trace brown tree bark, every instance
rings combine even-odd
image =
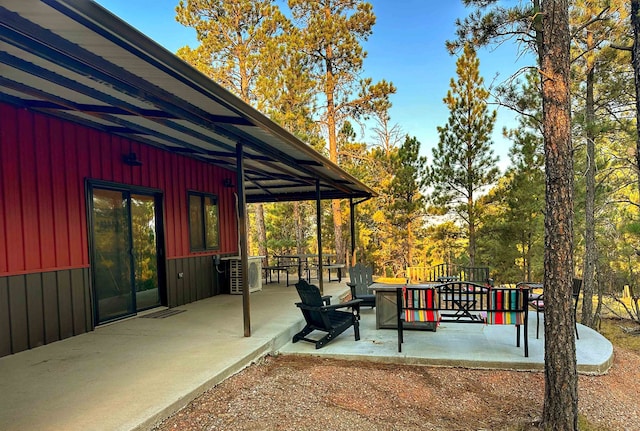
[[[258,239],[258,256],[265,256],[266,262],[268,265],[269,259],[267,246],[266,231],[264,216],[264,211],[263,204],[259,203],[254,206],[256,224],[256,228]]]
[[[542,83],[544,142],[546,177],[544,281],[545,289],[545,395],[542,422],[544,429],[577,431],[578,403],[575,341],[572,306],[573,252],[573,156],[572,151],[569,81],[570,67],[570,44],[568,0],[543,0],[541,9],[542,25],[542,39],[539,53]]]
[[[636,97],[636,128],[637,132],[636,141],[636,167],[638,187],[640,191],[640,0],[631,0],[631,21],[633,32],[632,63],[634,72],[634,76]]]
[[[476,218],[474,201],[473,192],[470,192],[467,204],[469,208],[468,214],[469,214],[468,238],[469,242],[468,247],[469,261],[469,265],[473,267],[475,266],[476,244]]]
[[[326,60],[326,76],[325,93],[327,100],[327,124],[329,144],[329,159],[336,164],[338,163],[337,134],[337,117],[335,97],[335,79],[332,60],[333,58],[333,52],[332,47],[328,45],[325,52]],[[346,256],[343,241],[343,236],[342,213],[340,202],[339,200],[332,200],[331,205],[334,229],[334,236],[336,256],[336,263],[343,263]],[[325,11],[327,19],[331,19],[331,13],[328,6]]]
[[[407,266],[414,266],[414,239],[412,222],[410,220],[407,224]]]
[[[332,200],[331,205],[334,229],[334,237],[336,256],[336,263],[344,263],[345,255],[345,249],[343,241],[343,236],[342,213],[340,202],[339,200]],[[337,146],[336,125],[335,116],[336,118],[335,106],[333,98],[333,92],[327,92],[327,102],[328,106],[327,113],[328,118],[329,152],[330,160],[337,164]],[[334,80],[331,77],[331,82]]]
[[[586,187],[585,204],[585,251],[583,275],[583,298],[581,322],[589,327],[593,327],[593,305],[592,300],[595,284],[595,263],[597,259],[597,253],[595,235],[595,172],[596,168],[595,159],[595,134],[594,130],[595,120],[594,81],[595,75],[594,71],[595,67],[593,56],[588,56],[587,65],[586,90],[586,134],[587,168],[585,176]],[[594,38],[589,34],[589,46]]]
[[[301,203],[296,201],[297,202],[293,202],[293,215],[295,222],[296,246],[297,254],[305,254],[304,233],[303,231],[304,221],[302,218]]]

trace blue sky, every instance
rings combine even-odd
[[[372,77],[374,82],[383,79],[390,81],[397,87],[397,93],[392,96],[391,122],[399,125],[404,133],[417,137],[422,145],[422,152],[431,162],[431,148],[437,145],[438,140],[437,127],[445,124],[450,113],[442,101],[449,88],[450,79],[455,76],[455,65],[456,57],[449,55],[445,48],[445,40],[455,37],[455,18],[467,16],[469,11],[464,8],[461,1],[407,0],[369,0],[373,5],[377,20],[372,36],[363,45],[369,56],[365,60],[363,77]],[[195,31],[181,25],[175,21],[175,9],[179,0],[96,0],[99,4],[172,52],[185,45],[196,46]],[[480,71],[485,80],[485,85],[502,82],[523,66],[529,65],[525,59],[519,59],[517,46],[508,43],[498,48],[479,50]],[[499,108],[493,137],[494,151],[500,158],[500,165],[503,169],[508,163],[508,150],[510,142],[501,137],[503,126],[514,126],[514,115],[504,108]]]

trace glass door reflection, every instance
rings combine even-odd
[[[131,247],[130,221],[128,199],[123,191],[93,189],[93,259],[94,287],[95,292],[98,322],[100,323],[131,314],[135,311],[131,286],[132,282]]]
[[[136,312],[161,305],[158,286],[158,259],[157,255],[156,214],[155,200],[153,196],[138,195],[132,194],[130,206],[131,210],[134,276],[136,303]]]
[[[92,188],[92,240],[93,246],[92,263],[97,322],[102,323],[119,318],[134,315],[136,312],[161,305],[159,288],[158,253],[158,227],[156,197],[152,195],[134,194],[128,191]]]

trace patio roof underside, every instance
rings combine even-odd
[[[237,172],[237,146],[242,143],[246,199],[248,203],[317,199],[316,184],[319,184],[321,199],[371,197],[373,191],[297,138],[147,37],[97,4],[84,0],[11,0],[0,3],[0,100],[95,128],[116,135],[187,156]]]

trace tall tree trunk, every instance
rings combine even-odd
[[[583,275],[583,298],[581,322],[589,327],[593,327],[593,305],[592,301],[595,282],[595,263],[597,259],[597,253],[595,237],[595,172],[596,168],[595,157],[595,129],[594,74],[594,55],[588,55],[587,60],[586,93],[586,119],[586,135],[587,169],[585,177],[586,185],[585,212],[585,251]],[[588,45],[592,45],[592,33],[588,34]]]
[[[304,222],[302,219],[301,203],[297,201],[293,203],[293,214],[295,222],[296,246],[297,254],[305,254],[304,234],[303,230]]]
[[[332,200],[331,204],[333,217],[334,227],[335,248],[336,254],[336,263],[345,263],[346,255],[346,251],[345,242],[343,238],[342,210],[339,200]]]
[[[407,260],[407,266],[413,266],[413,256],[414,242],[414,238],[412,228],[412,222],[409,220],[407,224],[407,254],[406,252]]]
[[[258,238],[258,256],[265,256],[266,262],[268,264],[269,259],[267,246],[266,229],[264,217],[264,208],[262,203],[260,203],[255,205],[254,209],[255,213],[256,226],[256,230]]]
[[[333,55],[331,46],[327,46],[326,51],[326,76],[325,93],[327,100],[327,123],[329,143],[329,159],[336,164],[338,163],[336,114],[335,98],[335,79],[332,62]],[[346,252],[343,240],[342,212],[339,200],[332,200],[331,204],[334,228],[334,236],[336,256],[336,263],[344,263]],[[327,7],[326,13],[327,19],[331,19],[330,11]]]
[[[631,21],[633,32],[632,65],[633,65],[635,86],[636,98],[636,129],[637,133],[636,138],[636,168],[638,187],[640,191],[640,0],[631,0]]]
[[[545,165],[546,172],[544,280],[545,290],[545,395],[542,422],[545,429],[577,431],[578,403],[575,341],[572,307],[573,251],[573,168],[569,85],[570,63],[570,44],[568,0],[543,0],[542,5],[542,41],[539,53],[540,59],[542,86]]]
[[[336,256],[336,263],[344,263],[345,255],[345,250],[343,238],[342,212],[340,202],[339,200],[332,200],[331,205],[334,229],[334,237]],[[337,164],[337,139],[336,132],[335,109],[333,98],[333,93],[330,98],[328,96],[328,112],[329,148],[330,160]]]
[[[533,235],[530,231],[527,236],[527,252],[526,257],[527,277],[526,281],[533,281],[532,278],[532,251]]]
[[[473,195],[470,193],[468,201],[468,215],[469,223],[468,230],[469,242],[468,249],[470,265],[471,267],[475,267],[476,241],[476,217],[474,205]]]

